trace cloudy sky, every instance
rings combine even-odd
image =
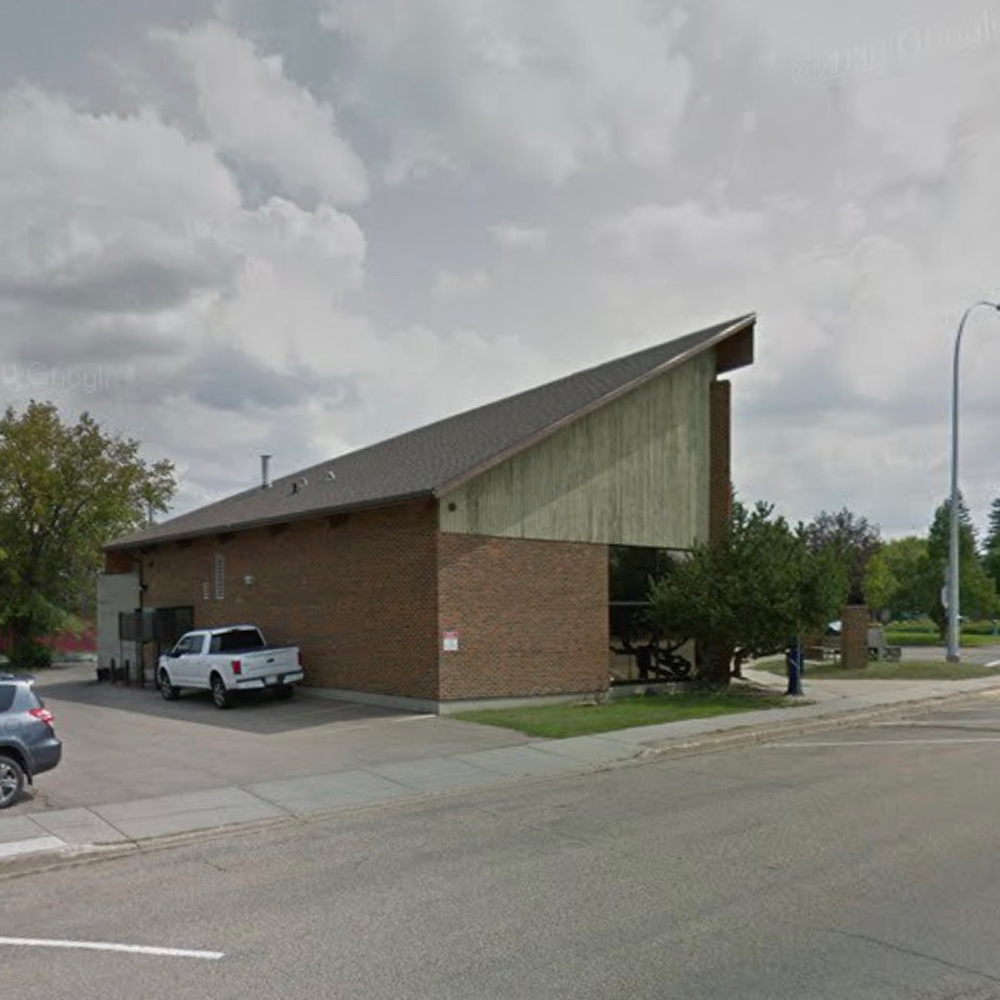
[[[948,487],[950,368],[955,326],[967,304],[1000,293],[1000,4],[997,0],[756,0],[190,0],[0,0],[0,396],[7,405],[51,397],[72,417],[86,408],[113,429],[142,439],[149,458],[172,458],[181,477],[176,513],[256,482],[259,452],[272,452],[277,475],[480,403],[752,309],[759,313],[756,367],[735,374],[735,482],[744,499],[768,498],[794,520],[848,505],[893,535],[923,530]],[[978,521],[1000,489],[1000,318],[982,309],[971,318],[964,345],[962,484]]]

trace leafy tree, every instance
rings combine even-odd
[[[996,614],[998,605],[996,585],[983,568],[977,552],[976,533],[963,498],[959,495],[959,572],[960,582],[959,605],[962,613],[972,617],[990,617]],[[950,499],[946,499],[936,510],[928,535],[927,549],[930,566],[929,578],[936,581],[937,590],[930,601],[928,612],[943,636],[947,627],[947,612],[941,600],[941,588],[945,585],[950,549]]]
[[[869,559],[865,573],[863,591],[865,602],[874,614],[880,615],[888,609],[894,595],[899,588],[899,583],[892,571],[885,545]]]
[[[64,424],[52,403],[32,401],[20,416],[10,407],[0,420],[0,625],[10,634],[12,659],[24,665],[41,665],[48,657],[36,640],[61,625],[66,608],[78,603],[82,587],[91,586],[101,565],[101,547],[115,537],[143,526],[150,511],[164,511],[175,490],[172,464],[165,461],[149,464],[140,457],[138,441],[105,434],[87,412],[73,425]]]
[[[856,515],[846,507],[835,513],[821,512],[815,519],[804,527],[804,537],[809,550],[815,554],[825,553],[842,567],[845,583],[842,600],[852,604],[862,604],[865,599],[865,582],[868,563],[882,545],[878,527],[870,524],[866,518]]]
[[[928,552],[928,541],[913,535],[884,543],[883,547],[872,562],[880,561],[884,563],[893,580],[893,588],[887,601],[882,605],[869,601],[874,606],[884,607],[893,618],[912,613],[931,614],[935,600],[939,599],[941,581],[939,569],[932,564]]]
[[[782,650],[793,636],[827,622],[836,608],[844,584],[840,569],[828,553],[810,553],[802,533],[791,530],[784,518],[773,516],[773,507],[761,502],[751,508],[736,502],[729,530],[715,541],[696,546],[689,559],[676,563],[668,574],[652,586],[650,594],[650,618],[663,636],[676,640],[696,639],[703,654],[698,669],[700,680],[715,687],[728,684],[732,664],[750,655],[764,655]]]

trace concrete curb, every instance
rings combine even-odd
[[[903,713],[929,713],[940,708],[969,702],[985,696],[1000,697],[1000,688],[958,692],[951,695],[939,695],[896,702],[875,708],[853,709],[834,715],[817,717],[799,722],[778,722],[770,726],[757,727],[723,733],[710,734],[688,741],[671,741],[645,747],[640,756],[644,760],[661,759],[695,753],[709,752],[744,745],[769,742],[788,737],[852,727],[895,717]]]
[[[662,760],[768,742],[799,735],[853,727],[917,712],[922,714],[987,696],[1000,697],[1000,686],[993,684],[899,699],[872,706],[838,708],[838,703],[814,703],[779,711],[821,710],[810,718],[765,720],[742,726],[734,715],[703,720],[700,724],[715,727],[691,736],[665,736],[675,723],[410,762],[271,783],[259,788],[231,786],[202,792],[82,809],[44,811],[0,820],[0,880],[48,869],[166,848],[195,840],[247,833],[276,826],[316,822],[328,817],[396,803],[401,805],[527,782],[539,783]]]

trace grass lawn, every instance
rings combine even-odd
[[[885,635],[887,644],[905,646],[937,646],[944,648],[945,644],[935,632],[896,630],[886,630]],[[1000,645],[1000,637],[986,634],[967,633],[960,636],[960,645],[964,647],[977,647],[987,645]]]
[[[583,735],[686,719],[710,717],[792,704],[781,695],[732,689],[723,693],[687,693],[672,695],[638,696],[619,699],[601,704],[563,704],[459,713],[453,718],[518,730],[529,735],[553,738]]]
[[[956,664],[943,661],[903,661],[895,663],[886,661],[871,661],[863,670],[846,670],[834,664],[806,662],[803,680],[806,685],[810,678],[855,680],[861,679],[884,680],[961,680],[1000,675],[1000,670],[977,664],[960,663]],[[786,671],[785,663],[772,661],[758,664],[756,668],[784,676]]]

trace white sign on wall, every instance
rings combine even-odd
[[[443,635],[443,650],[446,652],[454,652],[459,650],[459,635],[457,631],[446,631]]]

